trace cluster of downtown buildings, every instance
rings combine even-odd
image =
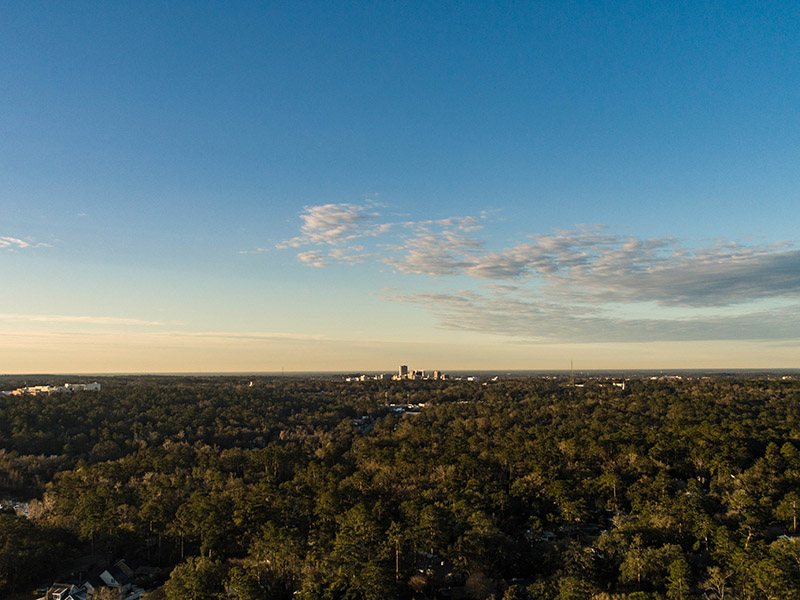
[[[419,371],[415,370],[409,371],[408,365],[399,365],[398,373],[391,376],[391,380],[448,380],[449,376],[435,369],[430,376],[423,370]],[[346,377],[345,380],[349,382],[375,380],[381,380],[389,378],[387,374],[367,375],[362,375]]]
[[[443,380],[448,379],[446,375],[437,370],[433,371],[432,376],[426,376],[425,370],[419,371],[409,371],[408,366],[406,365],[400,365],[397,375],[392,378],[398,380],[407,379],[411,380],[422,379]]]

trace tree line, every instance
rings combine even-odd
[[[43,563],[51,573],[56,560],[68,572],[70,561],[88,552],[122,556],[164,568],[166,598],[385,599],[419,592],[431,597],[582,599],[794,598],[800,586],[800,542],[795,537],[800,509],[800,385],[791,381],[728,379],[629,382],[625,389],[590,381],[581,389],[553,379],[511,379],[494,382],[347,382],[324,380],[213,378],[117,378],[104,381],[102,393],[0,398],[0,486],[10,493],[35,495],[29,518],[0,514],[0,590],[18,589],[38,580]],[[427,403],[419,414],[400,414],[386,405]]]

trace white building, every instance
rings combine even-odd
[[[96,382],[84,384],[74,384],[66,383],[62,386],[29,386],[8,392],[3,392],[3,395],[34,395],[58,393],[82,391],[101,391],[101,384]]]

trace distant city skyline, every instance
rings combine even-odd
[[[400,363],[451,371],[477,369],[568,369],[570,360],[584,369],[789,368],[800,366],[800,239],[796,225],[800,203],[800,7],[795,3],[718,3],[665,7],[624,3],[526,4],[269,3],[243,2],[230,5],[143,2],[87,5],[20,3],[0,8],[3,103],[0,122],[0,373],[396,371]]]

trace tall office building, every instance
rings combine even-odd
[[[401,365],[399,368],[399,376],[402,380],[402,378],[406,378],[408,375],[408,366],[406,365]]]

